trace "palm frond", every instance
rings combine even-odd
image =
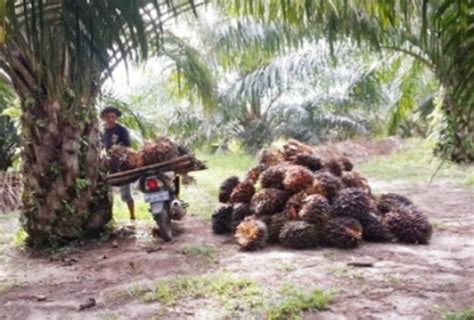
[[[472,35],[472,22],[474,18],[474,12],[471,1],[444,0],[440,1],[419,0],[415,1],[409,0],[389,1],[341,0],[321,1],[313,0],[297,2],[291,5],[285,1],[273,0],[243,0],[221,3],[224,10],[243,16],[250,15],[262,21],[285,21],[294,26],[302,28],[311,28],[313,32],[323,35],[332,43],[341,38],[349,36],[361,44],[369,44],[376,48],[392,48],[406,53],[432,66],[442,84],[451,89],[453,97],[459,101],[458,105],[472,105],[474,98],[474,84],[471,80],[474,76],[474,61]]]
[[[24,96],[35,95],[42,85],[49,95],[59,97],[68,89],[80,91],[87,90],[96,95],[100,85],[119,62],[146,58],[150,52],[150,44],[159,45],[164,23],[181,12],[192,11],[203,2],[188,0],[159,2],[150,0],[146,1],[133,0],[129,1],[114,0],[94,1],[83,0],[73,1],[51,0],[53,1],[31,0],[22,1],[8,0],[7,5],[6,30],[8,37],[1,66],[11,77],[18,91]],[[149,41],[150,37],[157,41]]]
[[[223,96],[232,101],[246,100],[250,101],[255,100],[263,96],[269,91],[273,93],[279,93],[287,90],[296,83],[314,85],[314,81],[324,78],[320,75],[323,73],[328,76],[328,70],[333,64],[330,58],[330,50],[327,42],[322,41],[310,44],[306,47],[294,53],[275,58],[266,65],[259,68],[250,73],[243,76],[223,90]],[[346,43],[342,43],[336,47],[336,56],[343,57],[349,54],[350,48]],[[337,76],[340,81],[343,76],[347,79],[353,76],[351,73],[356,70],[347,71],[341,70]]]
[[[187,42],[168,31],[163,39],[163,45],[160,52],[172,61],[176,69],[176,75],[178,86],[178,92],[180,96],[184,96],[188,98],[192,101],[197,96],[205,111],[209,113],[216,109],[218,101],[217,92],[217,81],[211,68],[213,64],[209,61],[205,61],[206,58],[196,49],[191,46]]]
[[[414,111],[417,106],[417,103],[415,99],[415,93],[418,89],[419,79],[421,72],[423,71],[422,66],[418,61],[414,61],[411,65],[408,71],[403,76],[401,80],[400,89],[400,97],[394,107],[390,115],[389,119],[387,123],[387,129],[388,133],[394,135],[399,125],[402,120],[407,118],[408,115]]]
[[[240,70],[252,70],[274,57],[275,53],[281,53],[286,51],[290,48],[297,48],[302,46],[304,42],[314,39],[314,34],[305,30],[295,28],[285,23],[272,22],[268,23],[264,23],[257,21],[251,17],[234,17],[221,20],[214,25],[208,27],[207,36],[215,49],[215,51],[221,66],[227,69],[231,69],[238,65]]]

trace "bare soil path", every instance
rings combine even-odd
[[[251,279],[270,292],[288,283],[307,289],[318,288],[334,292],[334,299],[328,310],[302,313],[303,319],[440,319],[446,310],[466,309],[474,306],[474,192],[470,189],[443,183],[410,185],[395,181],[389,183],[370,181],[376,192],[398,192],[408,196],[428,213],[435,227],[433,239],[429,245],[419,246],[394,243],[376,244],[368,243],[355,250],[341,250],[329,249],[294,251],[275,246],[253,253],[240,252],[230,237],[216,236],[210,232],[209,223],[189,217],[178,225],[179,235],[170,245],[150,236],[150,224],[141,221],[132,232],[125,227],[112,238],[94,241],[57,253],[51,257],[36,257],[17,248],[12,249],[9,240],[18,223],[13,219],[0,219],[0,319],[221,319],[225,318],[260,319],[265,317],[258,308],[227,310],[208,297],[184,299],[171,305],[165,305],[159,302],[145,303],[135,287],[161,279],[169,279],[180,275],[233,274]],[[373,267],[351,267],[348,262],[373,262]],[[84,310],[78,310],[91,297],[97,304]]]

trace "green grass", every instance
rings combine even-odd
[[[13,236],[12,239],[12,245],[16,247],[20,247],[24,245],[25,245],[26,240],[28,235],[27,234],[25,230],[24,230],[21,226]]]
[[[210,262],[215,261],[216,258],[218,253],[217,249],[213,246],[204,244],[199,244],[195,245],[190,245],[183,248],[178,251],[184,255],[194,258],[200,259],[204,259]]]
[[[196,184],[185,186],[182,192],[182,198],[190,203],[190,207],[187,211],[192,215],[204,219],[209,219],[218,202],[217,199],[219,186],[223,180],[233,175],[243,178],[248,170],[255,165],[256,161],[254,157],[241,153],[223,153],[214,155],[204,154],[196,154],[199,159],[206,161],[209,169],[204,171],[196,172],[191,174],[196,178]]]
[[[138,220],[153,220],[153,219],[149,211],[149,204],[145,203],[143,199],[143,194],[138,191],[134,191],[133,195],[135,203],[135,215]],[[130,217],[128,209],[126,203],[122,202],[120,195],[116,193],[114,196],[113,215],[115,220],[120,221],[124,221],[129,219]]]
[[[444,317],[445,320],[474,320],[474,308],[470,308],[465,310],[454,312],[447,313]]]
[[[333,298],[333,294],[317,290],[306,291],[290,285],[282,285],[279,291],[266,289],[253,280],[225,272],[220,272],[212,274],[191,276],[179,276],[175,278],[155,281],[151,286],[144,286],[136,285],[119,296],[127,296],[142,300],[146,303],[159,303],[165,308],[185,305],[188,300],[203,299],[208,304],[222,307],[222,317],[245,317],[244,313],[248,315],[265,315],[265,318],[273,320],[280,319],[298,319],[302,312],[327,309]]]
[[[302,312],[309,311],[325,310],[331,302],[333,297],[333,294],[328,294],[320,290],[312,290],[311,292],[307,293],[291,285],[285,285],[280,291],[282,298],[279,302],[273,305],[267,312],[267,319],[271,320],[288,319],[299,319]]]
[[[247,308],[253,308],[262,302],[263,291],[257,283],[251,280],[241,277],[230,275],[226,273],[221,273],[213,275],[187,276],[180,276],[173,279],[156,281],[151,288],[143,290],[143,302],[150,303],[158,302],[167,306],[173,306],[186,299],[210,298],[217,301],[228,310],[234,309],[236,305],[243,305]]]
[[[387,156],[382,156],[376,157],[356,167],[356,169],[369,179],[373,178],[387,181],[400,180],[416,183],[417,182],[429,182],[434,173],[437,172],[434,181],[447,181],[471,187],[474,187],[474,165],[460,165],[445,161],[443,164],[440,159],[433,156],[432,150],[433,146],[431,142],[425,140],[415,139],[405,140],[406,148],[400,151]]]

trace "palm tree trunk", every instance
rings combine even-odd
[[[443,102],[443,110],[445,114],[445,122],[444,127],[441,132],[441,137],[440,141],[436,147],[435,151],[445,157],[456,162],[474,162],[474,108],[470,105],[460,106],[454,101],[457,101],[447,96]]]
[[[100,172],[100,146],[98,124],[94,108],[76,102],[43,100],[29,98],[22,103],[23,113],[22,120],[23,164],[24,185],[22,221],[32,245],[50,245],[64,239],[76,238],[89,229],[99,229],[109,221],[111,217],[106,185],[99,182]]]

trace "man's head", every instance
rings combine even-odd
[[[101,118],[105,124],[108,128],[111,128],[115,126],[117,122],[117,119],[123,114],[116,108],[111,106],[107,106],[102,110],[100,114]]]

